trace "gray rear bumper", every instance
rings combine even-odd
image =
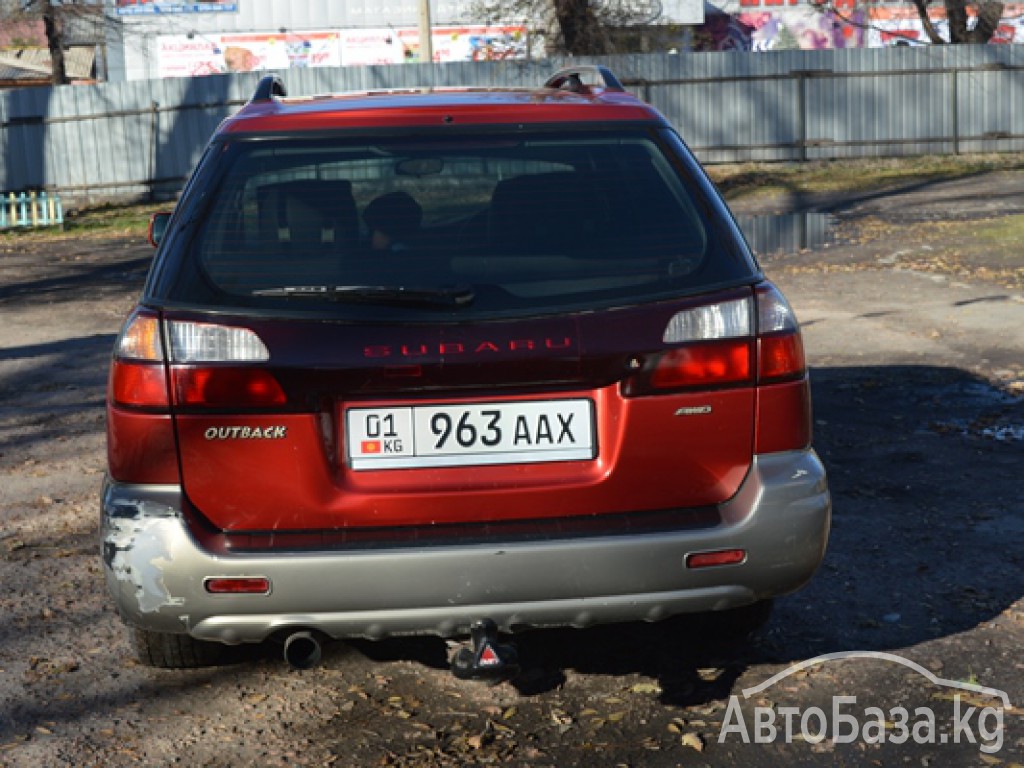
[[[199,548],[181,517],[180,487],[104,483],[101,538],[107,583],[125,622],[152,631],[192,634],[196,638],[232,643],[260,641],[280,630],[312,627],[334,637],[381,637],[400,634],[464,634],[473,620],[489,616],[504,630],[550,626],[587,626],[596,623],[660,619],[677,613],[727,609],[796,590],[812,576],[824,554],[830,523],[830,501],[823,467],[812,450],[758,456],[737,495],[720,507],[721,523],[694,530],[496,544],[440,545],[411,548],[218,556]],[[260,576],[272,580],[268,595],[215,595],[205,592],[204,579],[214,577]],[[694,570],[683,567],[688,552],[740,548],[749,552],[745,563]]]

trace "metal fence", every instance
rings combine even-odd
[[[662,110],[703,162],[779,161],[1024,150],[1024,46],[990,45],[745,53],[629,55],[603,58],[627,87]],[[180,188],[215,126],[249,98],[260,76],[247,74],[19,90],[0,93],[0,193],[38,189],[59,193],[65,204],[173,196]],[[282,72],[290,94],[303,95],[338,91],[433,85],[537,85],[566,60],[301,69]]]

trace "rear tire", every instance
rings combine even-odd
[[[191,669],[216,665],[223,655],[225,647],[223,644],[198,640],[186,634],[175,634],[149,631],[133,627],[129,629],[134,652],[138,662],[148,666],[169,669]]]

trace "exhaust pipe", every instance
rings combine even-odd
[[[299,670],[307,670],[313,668],[320,662],[322,655],[321,645],[317,638],[310,631],[299,631],[293,633],[285,640],[283,653],[285,661],[292,667]]]

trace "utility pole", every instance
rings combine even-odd
[[[419,61],[422,63],[432,63],[433,59],[431,23],[430,0],[419,0]]]

